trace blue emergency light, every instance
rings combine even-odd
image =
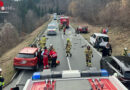
[[[110,76],[108,75],[110,74],[106,71],[108,70],[102,69],[101,70],[101,76],[106,77]]]
[[[32,80],[36,80],[40,79],[40,72],[35,72],[32,77]]]

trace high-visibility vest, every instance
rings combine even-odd
[[[2,80],[0,80],[0,87],[3,86],[4,86],[5,82],[4,84],[4,79]],[[1,79],[4,77],[0,76]]]

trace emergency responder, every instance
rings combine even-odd
[[[65,27],[64,25],[63,30],[64,35],[65,35],[66,29],[66,25]]]
[[[48,69],[49,68],[48,61],[48,57],[49,53],[48,52],[47,47],[44,47],[43,60],[44,69]]]
[[[2,69],[0,67],[0,90],[2,90],[2,88],[4,85],[4,78],[2,76]]]
[[[55,51],[55,49],[53,48],[53,44],[50,44],[49,47],[48,51],[49,49],[49,54],[52,49],[53,50]],[[50,54],[48,57],[48,62],[50,66],[52,62],[52,57],[51,59]]]
[[[124,48],[122,55],[124,56],[128,56],[128,49],[126,48]]]
[[[45,47],[47,38],[46,38],[44,34],[40,41],[40,48],[44,49],[43,48]]]
[[[91,67],[91,61],[92,55],[93,57],[92,51],[90,47],[91,46],[87,46],[86,51],[85,49],[86,61],[86,65],[90,67]]]
[[[55,52],[55,50],[52,43],[51,45],[50,43],[49,47],[49,51],[53,49]]]
[[[99,46],[101,42],[100,38],[98,36],[96,39],[95,46],[97,49],[98,50],[99,50]]]
[[[52,67],[56,67],[57,54],[55,50],[51,49],[49,53],[49,55],[52,61],[51,66]]]
[[[37,56],[39,61],[38,65],[39,64],[40,67],[42,65],[42,61],[41,54],[42,52],[40,48],[38,50],[38,56]]]
[[[66,55],[67,53],[66,57],[68,57],[69,54],[71,58],[72,55],[70,51],[72,46],[69,38],[67,38],[66,51]]]
[[[105,47],[101,50],[102,54],[102,57],[111,56],[112,52],[112,48],[110,44],[108,42],[106,45],[106,47]]]
[[[41,49],[41,58],[40,56],[41,60],[43,60],[43,57],[44,49]]]

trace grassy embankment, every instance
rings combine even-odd
[[[119,27],[114,27],[116,28],[109,28],[108,36],[110,37],[110,42],[112,46],[113,50],[113,53],[111,54],[116,55],[121,55],[122,54],[122,50],[126,47],[127,47],[129,51],[130,49],[129,45],[130,47],[130,30]],[[98,26],[96,26],[90,25],[86,22],[81,21],[77,19],[71,18],[71,22],[72,26],[76,29],[79,25],[87,25],[89,29],[89,33],[87,34],[81,34],[85,39],[89,41],[90,35],[91,35],[96,32],[99,33],[102,31],[100,30],[104,27]]]
[[[15,47],[10,50],[0,57],[0,66],[3,70],[2,74],[5,79],[5,83],[8,83],[12,77],[14,75],[15,71],[13,67],[13,59],[21,49],[27,46],[32,43],[37,36],[42,30],[46,30],[46,28],[51,19],[50,20],[44,23],[43,25],[36,29],[30,34],[25,36],[23,41]]]

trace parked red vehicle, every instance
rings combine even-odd
[[[79,26],[78,28],[77,26],[76,33],[88,33],[88,26]]]
[[[14,68],[17,69],[38,69],[38,56],[37,58],[38,54],[38,48],[28,47],[26,47],[22,49],[14,59],[14,63],[12,64],[14,64]]]

